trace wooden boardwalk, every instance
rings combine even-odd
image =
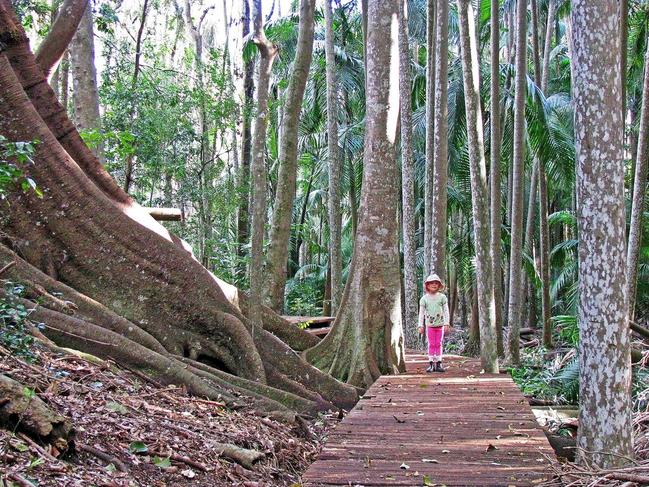
[[[479,360],[453,357],[446,361],[447,373],[425,374],[426,356],[412,354],[407,356],[407,373],[397,376],[382,376],[329,436],[318,459],[302,477],[302,486],[470,486],[531,486],[539,484],[550,477],[549,462],[555,459],[554,453],[521,392],[507,374],[494,375],[480,374]]]

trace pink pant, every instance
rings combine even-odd
[[[427,327],[428,346],[428,350],[429,360],[435,362],[442,360],[442,346],[444,334],[444,326],[440,327]]]

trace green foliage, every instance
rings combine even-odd
[[[324,290],[324,282],[316,277],[310,277],[303,279],[292,279],[287,282],[286,289],[285,305],[288,315],[306,316],[319,316],[322,312],[321,304],[323,300]]]
[[[19,284],[7,281],[4,285],[4,295],[0,297],[0,344],[14,354],[23,358],[28,361],[33,361],[35,357],[32,349],[34,341],[33,336],[28,332],[33,325],[28,318],[30,313],[20,301],[20,299],[24,292],[24,287]],[[36,325],[41,328],[44,325]]]
[[[32,142],[10,142],[2,135],[0,135],[0,200],[6,199],[6,188],[13,184],[18,183],[24,191],[34,191],[39,197],[43,195],[38,188],[34,180],[28,177],[24,176],[21,166],[34,163],[33,158],[36,143]]]

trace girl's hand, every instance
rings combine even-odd
[[[423,326],[419,326],[418,329],[419,334],[422,335],[423,335],[424,331],[424,327]]]

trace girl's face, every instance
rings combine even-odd
[[[431,293],[435,293],[436,292],[440,289],[441,285],[438,281],[434,281],[426,283],[426,290]]]

